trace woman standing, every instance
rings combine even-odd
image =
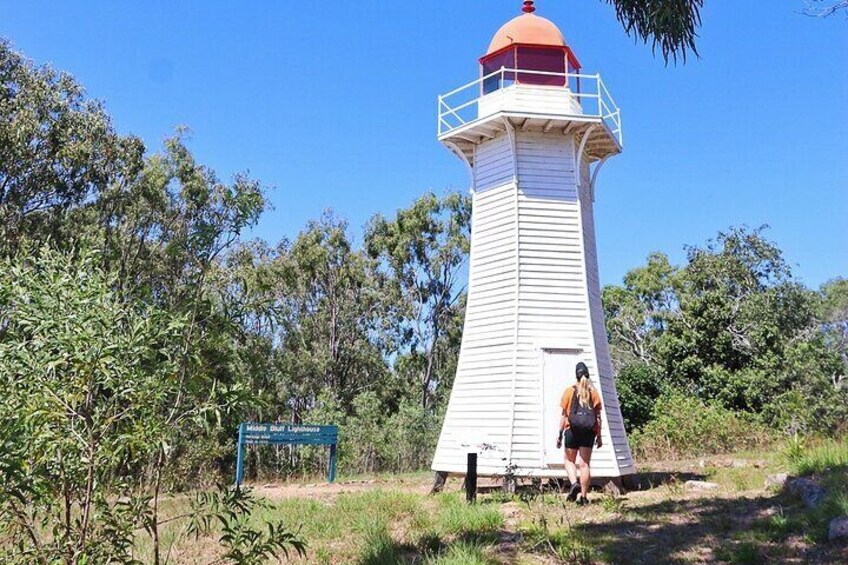
[[[560,424],[560,432],[557,442],[558,450],[565,443],[565,465],[571,484],[567,499],[582,505],[588,503],[587,496],[590,484],[590,463],[593,446],[601,447],[601,420],[602,406],[599,395],[591,385],[588,368],[582,361],[576,364],[576,384],[566,389],[561,400],[562,414]],[[582,460],[579,482],[577,475],[576,461],[578,454]],[[580,491],[580,500],[576,499]]]

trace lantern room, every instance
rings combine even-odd
[[[568,82],[567,74],[577,74],[581,67],[579,62],[556,25],[549,20],[534,14],[535,9],[533,0],[525,0],[522,10],[523,14],[509,21],[498,30],[491,42],[485,56],[480,58],[481,76],[486,77],[483,82],[483,94],[487,94],[513,83],[548,86],[566,86]],[[580,87],[576,82],[569,87],[578,92]],[[497,72],[504,69],[502,73]]]
[[[522,14],[511,19],[496,32],[485,55],[479,59],[479,74],[477,79],[450,91],[438,97],[438,139],[470,162],[478,145],[503,133],[511,134],[516,126],[522,131],[558,132],[562,135],[586,133],[587,154],[591,160],[598,160],[622,150],[620,111],[598,74],[586,74],[581,71],[581,65],[558,27],[548,19],[536,15],[533,0],[523,0]]]

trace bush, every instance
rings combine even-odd
[[[662,395],[655,404],[651,413],[651,420],[641,429],[631,435],[631,444],[636,455],[641,458],[670,458],[718,453],[752,448],[768,443],[771,439],[770,432],[763,426],[746,415],[712,404],[708,404],[679,390],[672,390]]]
[[[622,414],[626,430],[630,432],[647,424],[651,417],[652,407],[663,392],[664,382],[660,379],[656,368],[643,363],[632,363],[621,368],[616,377],[616,385]]]

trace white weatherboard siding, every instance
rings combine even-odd
[[[511,464],[517,476],[566,477],[561,457],[546,455],[543,440],[559,422],[543,415],[574,380],[574,359],[586,362],[605,407],[602,449],[596,449],[591,463],[594,477],[616,477],[634,472],[615,390],[601,306],[590,191],[588,187],[588,164],[576,166],[578,142],[573,135],[517,130],[509,126],[506,133],[478,144],[472,164],[473,204],[469,289],[463,338],[456,377],[432,466],[433,470],[464,474],[467,452],[478,452],[478,472],[483,475],[503,475]],[[547,387],[543,386],[544,359],[558,367],[568,365],[557,388],[552,388],[549,364]]]
[[[575,97],[567,94],[568,90],[559,86],[520,85],[514,84],[485,95],[479,101],[478,117],[486,117],[501,111],[509,111],[526,113],[578,115],[582,114],[582,108]]]
[[[605,449],[612,450],[610,457],[614,458],[621,475],[632,474],[636,472],[626,435],[615,383],[604,319],[597,259],[592,195],[589,186],[589,166],[585,161],[582,168],[581,199],[586,266],[588,298],[592,315],[592,325],[597,361],[601,395],[604,406],[603,423]]]

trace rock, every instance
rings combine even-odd
[[[800,496],[807,507],[814,508],[820,503],[825,493],[824,489],[811,479],[805,478],[799,478],[793,480],[788,483],[789,491]]]
[[[700,459],[698,465],[700,468],[704,468],[706,467],[706,463],[704,459]]]
[[[788,475],[785,473],[777,473],[779,474],[770,475],[766,478],[765,483],[765,488],[783,488],[786,484],[788,480]]]
[[[684,483],[686,487],[690,488],[694,490],[701,490],[699,491],[708,490],[713,490],[719,488],[719,484],[703,481],[693,480],[689,480]]]
[[[848,538],[848,516],[833,518],[829,523],[828,540],[831,541]]]

